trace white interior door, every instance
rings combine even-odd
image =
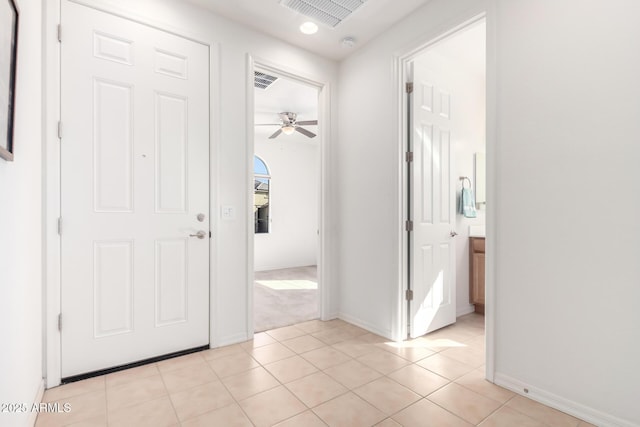
[[[209,344],[209,51],[207,46],[140,24],[67,1],[62,1],[62,98],[61,111],[63,131],[61,144],[62,350],[62,378]]]
[[[410,168],[410,213],[414,228],[410,235],[410,283],[413,290],[413,299],[410,303],[410,337],[416,337],[456,322],[455,247],[452,233],[455,229],[455,198],[453,158],[451,139],[451,93],[446,86],[446,78],[415,60],[413,67],[414,90],[411,99],[411,142],[414,159]]]

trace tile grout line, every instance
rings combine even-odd
[[[477,426],[485,420],[494,413],[503,407],[508,402],[515,397],[515,395],[510,397],[506,402],[502,403],[485,395],[481,394],[462,385],[455,382],[456,380],[460,378],[465,375],[462,375],[454,380],[450,380],[448,384],[444,385],[437,390],[436,390],[425,397],[430,402],[436,405],[459,418],[467,422],[471,423],[459,415],[454,413],[436,402],[427,397],[447,386],[453,384],[455,384],[463,388],[468,391],[495,402],[500,403],[500,406],[494,410],[489,414],[485,417],[481,419],[479,423],[473,424]]]
[[[449,382],[437,388],[427,395],[423,396],[420,394],[399,383],[398,384],[412,391],[420,397],[417,401],[413,402],[392,414],[387,417],[397,423],[392,417],[398,414],[406,409],[411,406],[425,399],[432,403],[436,404],[437,406],[441,406],[435,403],[428,399],[428,396],[447,386],[451,384],[455,380],[449,380],[448,378],[442,377],[449,381]],[[413,364],[423,369],[426,369],[415,363]],[[457,418],[462,419],[459,415],[454,414]],[[389,379],[397,383],[394,379],[389,377]],[[410,364],[406,366],[411,366]],[[443,409],[447,410],[444,407]],[[439,374],[433,373],[437,375]],[[396,372],[398,371],[393,371]],[[433,371],[428,371],[431,372]]]
[[[384,348],[375,348],[380,351],[385,351],[390,354],[398,357],[408,362],[408,364],[395,370],[394,370],[387,374],[383,373],[376,369],[361,362],[357,358],[350,355],[341,351],[334,346],[346,341],[352,340],[356,340],[360,336],[367,335],[365,334],[361,334],[353,337],[330,344],[323,342],[324,346],[322,347],[327,347],[346,355],[346,356],[350,358],[350,361],[354,361],[372,370],[381,375],[381,376],[372,380],[368,382],[364,383],[352,388],[342,383],[326,372],[325,373],[326,369],[330,369],[331,367],[321,369],[316,366],[311,364],[321,372],[326,375],[333,380],[345,387],[345,392],[337,395],[326,401],[312,407],[308,406],[306,403],[302,402],[305,406],[315,414],[315,410],[314,412],[313,409],[324,404],[339,398],[349,393],[353,394],[368,404],[377,409],[372,402],[370,402],[365,398],[359,395],[355,390],[361,388],[365,386],[381,379],[386,378],[392,381],[402,387],[414,393],[420,397],[416,402],[412,402],[392,414],[383,414],[387,416],[382,421],[389,419],[394,415],[405,409],[418,401],[426,398],[403,385],[399,383],[392,378],[389,377],[390,374],[416,363],[399,355],[398,355],[391,351],[386,351]],[[290,392],[299,400],[298,396],[295,396],[295,393],[287,387],[287,383],[283,383],[277,378],[275,379]],[[299,338],[305,336],[310,336],[317,339],[311,333],[307,333],[301,336],[292,338],[292,339]],[[316,372],[288,382],[290,383],[309,376],[316,374]],[[298,356],[310,362],[301,355],[304,353],[298,353],[294,351],[295,355],[290,358]],[[454,381],[450,380],[448,381],[450,382],[433,391],[432,393],[449,384]],[[369,345],[376,347],[378,347],[374,344],[363,342],[361,343],[365,345]],[[286,346],[282,341],[278,341],[275,337],[271,336],[278,342]],[[265,365],[261,365],[268,371],[268,369]],[[289,418],[291,418],[300,414],[297,414]],[[367,354],[366,353],[359,356],[363,356]],[[419,361],[425,358],[422,358],[417,360]],[[434,354],[438,354],[435,351]],[[285,358],[280,360],[286,360]],[[339,364],[334,366],[339,366]],[[426,358],[432,355],[425,357]]]
[[[288,383],[283,383],[269,371],[265,364],[263,364],[255,359],[258,364],[273,377],[283,387],[305,406],[306,410],[296,414],[284,420],[278,422],[283,422],[307,411],[311,411],[319,419],[326,425],[325,421],[312,409],[339,398],[349,393],[351,393],[358,397],[368,404],[373,406],[371,403],[354,392],[354,389],[347,386],[334,378],[329,374],[325,372],[325,369],[321,369],[302,356],[303,353],[298,353],[290,349],[290,350],[294,352],[294,356],[278,360],[281,361],[298,356],[309,363],[317,369],[318,371],[293,380]],[[346,391],[335,396],[330,399],[312,407],[309,406],[298,397],[286,384],[305,378],[318,373],[319,371],[344,387]],[[305,336],[309,336],[319,340],[324,344],[323,347],[319,347],[318,349],[327,347],[339,352],[350,358],[350,361],[355,361],[365,366],[367,366],[358,361],[353,357],[332,346],[346,340],[339,341],[333,344],[329,344],[314,336],[310,333],[306,333],[300,336],[291,338],[292,339],[299,338]],[[385,377],[385,375],[372,368],[370,368],[382,375],[382,376],[367,383],[357,386],[361,387],[380,378]],[[289,348],[282,342],[287,340],[280,341],[266,332],[268,335],[286,348]],[[342,326],[336,326],[338,327],[326,329],[328,330],[340,328]],[[313,349],[305,353],[313,351],[317,349]],[[275,361],[271,363],[276,363],[279,361]],[[268,390],[273,390],[275,387]],[[254,396],[261,393],[256,393]],[[254,357],[250,354],[249,354],[252,358]],[[339,364],[334,366],[339,366]]]
[[[258,364],[278,382],[281,386],[295,397],[299,401],[306,407],[305,411],[295,414],[288,418],[277,422],[280,423],[297,416],[307,411],[311,411],[316,417],[326,424],[313,410],[313,407],[310,407],[304,402],[285,384],[289,384],[288,383],[284,383],[273,374],[269,370],[266,366],[266,364],[263,364],[254,358]],[[294,351],[294,356],[276,361],[271,363],[276,363],[280,361],[286,360],[297,356],[301,358],[312,365],[315,368],[319,371],[304,376],[291,381],[289,383],[308,377],[319,372],[325,373],[323,374],[328,375],[321,369],[308,360],[304,358],[301,354]],[[288,348],[285,344],[270,335],[269,335],[279,343],[284,346]],[[312,336],[309,332],[301,336]],[[330,346],[323,342],[324,346],[318,348],[328,347]],[[309,351],[310,352],[318,349],[314,349]],[[268,390],[272,390],[277,387],[272,388]],[[341,396],[347,393],[344,393],[339,396]],[[250,354],[249,354],[252,358],[254,357]],[[256,393],[254,396],[260,393]],[[304,352],[307,353],[309,352]],[[318,406],[320,405],[315,405]]]
[[[318,407],[324,404],[332,401],[337,399],[350,393],[356,396],[374,408],[378,410],[371,401],[370,402],[365,398],[356,392],[356,389],[361,388],[365,386],[381,379],[386,378],[392,381],[402,387],[414,393],[420,397],[416,402],[422,399],[426,398],[401,384],[389,377],[389,374],[395,372],[415,363],[410,360],[402,357],[392,352],[387,352],[393,355],[397,356],[410,363],[409,364],[392,371],[388,374],[383,373],[376,369],[363,363],[357,359],[357,357],[352,356],[341,351],[337,348],[335,348],[335,345],[352,339],[356,341],[358,336],[354,336],[354,337],[331,344],[325,343],[324,347],[328,347],[345,355],[351,359],[350,361],[354,361],[380,374],[381,376],[372,380],[368,382],[364,383],[352,388],[341,382],[336,379],[324,370],[332,368],[321,369],[314,365],[315,368],[319,369],[319,371],[333,380],[345,387],[345,392],[337,395],[326,401],[322,402],[317,405],[310,407],[306,403],[302,402],[303,404],[317,416],[318,416],[313,409]],[[389,419],[394,415],[410,406],[415,403],[415,402],[412,402],[392,414],[384,414],[386,417],[382,421]],[[316,374],[317,372],[302,377],[289,382],[289,383],[281,383],[286,389],[293,393],[295,397],[299,400],[298,396],[295,396],[295,393],[287,387],[287,384],[309,376]],[[302,357],[305,360],[301,353],[296,352],[296,356]],[[374,344],[364,343],[363,344],[374,346]],[[309,336],[314,337],[310,334],[306,334],[306,336]],[[384,349],[379,349],[380,351],[384,351]],[[359,336],[366,335],[367,334],[362,334]],[[289,418],[297,416],[297,414]],[[283,343],[282,340],[278,342]],[[264,364],[263,366],[268,370]],[[366,353],[360,356],[366,355]],[[325,421],[321,419],[323,423]],[[339,364],[334,366],[339,366]]]
[[[182,421],[181,421],[176,409],[172,397],[171,399],[171,394],[167,386],[162,372],[156,364],[156,369],[157,367],[162,382],[165,389],[167,393],[167,396],[172,407],[177,421],[178,421],[179,425],[182,425]],[[107,425],[108,427],[108,422]]]
[[[193,417],[193,419],[204,415],[233,405],[234,404],[240,409],[250,423],[255,427],[255,425],[240,403],[232,393],[225,383],[224,384],[223,378],[219,377],[217,373],[214,370],[214,374],[232,399],[233,399],[233,403],[204,413]],[[207,360],[207,364],[210,368],[213,372],[213,370]],[[247,353],[249,353],[241,346],[239,347]],[[250,357],[254,360],[252,356],[249,354]],[[247,370],[243,372],[248,372]]]
[[[511,409],[515,411],[521,415],[525,416],[546,426],[552,427],[554,426],[550,424],[522,411],[517,408],[510,406],[508,406],[510,410]],[[502,406],[507,406],[507,404],[518,397],[529,400],[536,403],[541,403],[536,401],[525,396],[520,395],[516,393]],[[561,413],[562,414],[570,416],[577,419],[576,427],[580,424],[581,420],[571,415],[555,409],[543,404],[542,405],[546,408],[552,409]]]
[[[109,425],[109,411],[108,400],[107,383],[107,379],[105,374],[104,378],[105,396],[105,416],[106,426],[108,427]]]
[[[286,339],[278,340],[266,332],[264,333],[275,341],[271,344],[279,343],[282,347],[291,351],[292,355],[267,363],[263,363],[254,358],[252,351],[269,345],[269,343],[259,347],[252,347],[242,346],[247,342],[235,344],[241,349],[236,353],[231,354],[218,358],[206,359],[204,355],[204,351],[199,354],[199,359],[205,362],[208,368],[214,375],[215,380],[221,383],[226,391],[231,396],[233,403],[223,406],[207,412],[212,412],[225,407],[230,406],[234,403],[239,406],[242,412],[252,425],[255,425],[243,408],[239,403],[262,393],[272,390],[281,386],[295,397],[297,401],[301,402],[306,409],[289,417],[277,422],[280,423],[295,417],[307,411],[311,412],[325,424],[327,424],[315,413],[314,409],[328,402],[332,401],[350,393],[377,409],[375,405],[370,402],[365,398],[359,395],[355,390],[363,387],[381,379],[387,379],[400,386],[416,394],[420,398],[414,402],[408,404],[392,414],[386,415],[382,422],[388,419],[394,421],[393,417],[404,410],[422,400],[426,400],[458,418],[465,420],[460,415],[456,414],[430,399],[429,397],[443,388],[453,384],[455,384],[474,394],[501,404],[479,421],[476,425],[482,424],[484,422],[506,406],[520,414],[528,418],[546,425],[549,425],[538,418],[508,405],[514,399],[520,395],[514,394],[502,403],[489,395],[492,393],[485,394],[475,390],[466,385],[456,382],[461,378],[474,372],[480,370],[483,366],[475,367],[441,353],[447,350],[442,348],[439,350],[425,346],[429,350],[435,352],[431,355],[413,360],[397,353],[380,346],[375,342],[360,341],[359,338],[368,334],[352,335],[347,338],[342,338],[337,342],[329,343],[313,336],[313,333],[296,328],[305,333],[301,335]],[[246,354],[261,368],[272,378],[276,381],[277,385],[239,400],[232,394],[222,378],[218,375],[209,362],[214,360],[233,357],[234,354]],[[312,407],[301,401],[300,398],[286,385],[308,377],[317,373],[321,373],[327,376],[337,383],[345,387],[345,391],[337,395],[326,401]],[[363,357],[368,353],[354,357],[335,347],[337,345],[348,341],[365,344],[380,351],[384,351],[405,361],[408,365],[402,366],[387,373],[384,373],[373,367],[360,361],[357,357]],[[446,380],[446,383],[433,390],[428,394],[424,396],[389,376],[412,365],[433,374]],[[326,372],[333,367],[354,361],[376,372],[381,376],[354,387],[347,386]],[[298,357],[311,365],[316,371],[305,375],[285,383],[278,378],[268,369],[267,365],[285,361]],[[420,365],[418,363],[436,355],[441,354],[448,359],[474,368],[470,371],[453,379],[444,377],[438,373]],[[346,356],[349,360],[321,369],[302,355],[321,349],[330,349]],[[285,341],[306,337],[310,337],[319,340],[323,345],[317,348],[302,352],[298,352],[284,344]],[[105,395],[105,421],[109,424],[109,405],[107,381],[107,374],[102,377],[102,385]],[[171,404],[175,415],[181,425],[182,421],[178,418],[178,414],[165,380],[163,373],[158,369],[161,380]],[[326,331],[341,329],[350,330],[345,325],[340,324],[333,327],[321,330]],[[66,397],[68,398],[75,397],[91,393],[91,390]],[[477,335],[466,340],[468,342],[481,336]],[[184,390],[189,390],[201,386],[201,384],[190,387]],[[239,372],[233,375],[239,375],[247,372],[251,369]],[[581,420],[576,418],[576,427],[580,424]],[[476,351],[469,344],[464,346]],[[333,338],[326,337],[329,341],[333,341]],[[157,369],[157,363],[154,364]],[[155,398],[163,398],[161,396]],[[524,396],[521,397],[528,399]]]
[[[477,427],[493,415],[499,411],[507,405],[507,403],[515,397],[515,396],[516,395],[512,396],[506,401],[500,405],[500,406],[490,413],[485,417],[478,423],[476,425]],[[532,419],[534,418],[528,417]]]
[[[248,350],[243,347],[241,347],[253,360],[273,378],[278,382],[279,386],[273,387],[263,391],[259,392],[247,397],[242,400],[246,400],[257,395],[266,391],[274,390],[275,388],[282,387],[290,393],[307,408],[306,410],[296,414],[284,420],[278,421],[278,423],[283,422],[289,419],[299,415],[307,410],[312,410],[303,402],[283,383],[273,374],[269,371],[266,365],[257,360]],[[255,425],[238,400],[231,393],[224,382],[221,381],[222,383],[236,403],[240,408],[250,422],[255,426]],[[294,356],[293,356],[275,361],[271,363],[276,363],[280,361],[285,360],[292,358],[296,356],[301,357],[299,354],[294,351]],[[282,345],[286,348],[289,348],[280,341],[266,332],[264,332],[278,343]],[[310,335],[306,333],[301,336]],[[257,347],[258,348],[264,347],[268,345]],[[316,368],[316,365],[311,364]],[[310,364],[312,362],[306,361]]]

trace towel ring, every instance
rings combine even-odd
[[[469,178],[465,176],[462,176],[458,178],[462,181],[462,187],[464,190],[465,186],[465,182],[468,182],[469,186],[470,189],[472,186],[470,178]]]

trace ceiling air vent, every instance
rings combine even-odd
[[[290,9],[331,27],[335,27],[363,4],[367,0],[281,0],[280,4]]]
[[[266,74],[261,72],[255,71],[254,74],[254,84],[255,88],[266,89],[278,79],[277,77]]]

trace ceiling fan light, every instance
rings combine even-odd
[[[289,126],[284,126],[281,128],[282,132],[286,135],[290,135],[294,133],[295,129],[295,127],[293,126],[287,125]]]

